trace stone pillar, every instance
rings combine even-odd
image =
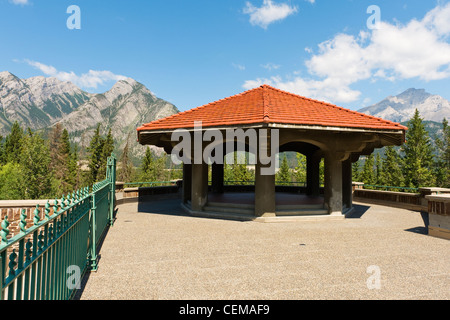
[[[352,165],[351,158],[347,160],[342,162],[342,184],[343,202],[343,206],[348,209],[351,209],[353,205],[352,204],[353,199],[352,194]]]
[[[191,200],[192,180],[192,165],[190,164],[183,164],[183,181],[182,188],[183,199],[182,197],[183,203],[186,203]]]
[[[219,164],[213,163],[212,166],[212,192],[215,193],[224,193],[224,164]]]
[[[307,158],[307,180],[306,191],[307,195],[315,196],[319,196],[320,194],[320,165],[321,157],[320,157],[316,155],[308,155]]]
[[[271,175],[261,175],[261,169],[265,167],[258,162],[255,167],[255,216],[260,217],[268,217],[275,216],[275,211],[276,206],[275,199],[275,174]]]
[[[258,143],[258,156],[256,160],[255,171],[255,216],[260,217],[272,217],[276,216],[275,212],[276,210],[275,187],[275,163],[276,156],[275,154],[271,155],[271,163],[263,165],[261,162],[261,158],[265,158],[272,153],[271,144],[271,132],[269,129],[267,137],[267,140],[260,136]],[[262,152],[266,152],[265,156]]]
[[[208,163],[203,163],[201,164],[192,164],[192,168],[191,201],[191,207],[193,211],[202,211],[207,202],[208,188]]]
[[[339,159],[338,155],[331,152],[325,155],[325,205],[328,209],[330,215],[342,215],[342,202],[343,198],[342,193],[342,163]]]

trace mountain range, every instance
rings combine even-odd
[[[450,119],[450,101],[438,95],[434,95],[427,92],[423,89],[417,89],[411,88],[395,96],[390,96],[378,103],[360,110],[358,111],[360,112],[377,117],[396,122],[403,123],[410,120],[413,116],[416,109],[418,109],[421,117],[425,120],[442,123],[443,118]]]
[[[78,144],[82,149],[88,146],[98,124],[101,124],[101,134],[106,135],[110,127],[118,151],[122,150],[129,138],[130,152],[133,157],[138,157],[144,154],[145,149],[136,142],[136,128],[145,123],[172,115],[180,111],[172,104],[157,97],[143,85],[135,80],[130,78],[118,81],[109,91],[99,94],[88,93],[69,82],[64,82],[54,78],[48,78],[40,76],[27,79],[20,79],[9,72],[0,72],[0,134],[4,136],[8,134],[13,123],[17,121],[25,128],[47,132],[58,123],[68,130],[72,142]]]
[[[175,114],[180,111],[173,104],[157,97],[147,88],[142,84],[131,78],[118,81],[111,89],[104,93],[95,94],[86,92],[72,83],[61,81],[55,78],[39,76],[26,79],[20,79],[8,71],[0,72],[0,135],[5,136],[9,134],[12,124],[17,121],[25,128],[29,128],[47,133],[58,123],[68,130],[72,142],[80,146],[82,151],[88,146],[98,124],[101,124],[101,134],[106,135],[110,128],[115,141],[118,156],[129,140],[131,157],[137,159],[143,156],[145,149],[136,142],[136,128],[143,124]],[[427,129],[435,133],[440,130],[443,118],[450,119],[450,102],[439,95],[430,94],[423,89],[410,88],[396,96],[390,96],[378,103],[359,110],[359,112],[397,122],[404,123],[409,120],[417,108],[426,123]]]

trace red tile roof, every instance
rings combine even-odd
[[[263,85],[257,88],[183,112],[158,120],[148,123],[137,129],[139,131],[155,131],[159,130],[183,128],[187,129],[194,128],[194,121],[202,121],[202,127],[213,127],[249,124],[275,123],[282,124],[307,125],[386,130],[406,130],[407,128],[397,123],[378,118],[323,102],[307,98],[271,87],[267,85]]]

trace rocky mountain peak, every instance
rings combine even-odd
[[[438,95],[429,94],[425,89],[419,89],[411,88],[395,96],[390,96],[376,104],[359,110],[359,112],[365,113],[370,115],[397,122],[402,122],[407,121],[412,118],[416,109],[418,109],[422,117],[426,120],[441,122],[445,116],[448,120],[450,117],[450,101],[449,101]]]

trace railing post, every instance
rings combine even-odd
[[[97,258],[96,237],[96,229],[97,225],[96,220],[96,206],[95,191],[93,191],[91,195],[91,217],[90,226],[91,230],[90,235],[91,235],[90,244],[90,266],[91,270],[96,271],[98,267],[97,262]]]
[[[115,192],[116,170],[116,159],[112,154],[112,156],[108,158],[108,177],[110,185],[110,198],[109,196],[110,201],[109,206],[110,204],[109,213],[109,224],[112,226],[114,222],[114,218],[115,198]]]

